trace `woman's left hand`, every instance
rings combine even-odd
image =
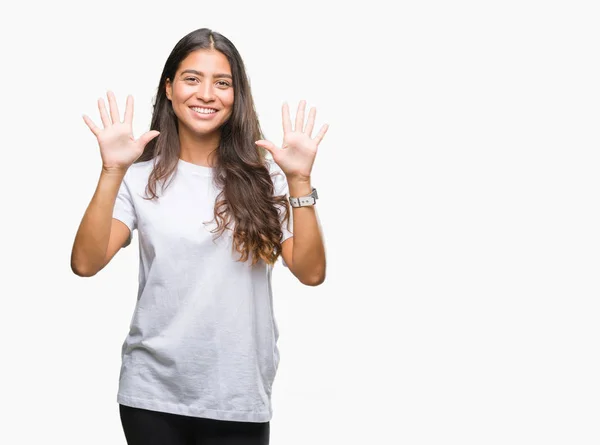
[[[316,108],[311,108],[305,128],[304,125],[304,117],[306,101],[300,101],[296,117],[295,127],[292,131],[292,127],[288,104],[284,103],[282,107],[282,116],[284,136],[283,143],[281,148],[276,147],[273,143],[267,140],[262,140],[256,141],[257,145],[263,147],[271,153],[274,161],[277,163],[288,179],[309,179],[311,174],[312,167],[317,153],[318,146],[328,129],[328,124],[323,125],[318,134],[313,139],[311,135],[314,125],[316,113]]]

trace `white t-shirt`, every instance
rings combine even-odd
[[[266,422],[272,419],[271,395],[272,386],[279,363],[278,330],[274,315],[271,281],[272,267],[261,260],[253,267],[250,260],[238,263],[239,254],[233,253],[231,231],[227,230],[216,240],[210,231],[216,227],[213,210],[218,191],[213,184],[213,169],[186,162],[180,159],[174,176],[165,191],[157,184],[158,201],[145,199],[145,190],[154,161],[139,162],[129,168],[121,185],[112,216],[124,223],[132,230],[138,229],[139,247],[139,290],[129,332],[122,346],[122,358],[117,402],[124,405],[169,413],[222,420],[253,422]],[[276,195],[289,193],[285,175],[273,160],[268,160]],[[284,240],[293,235],[283,222],[281,217]]]

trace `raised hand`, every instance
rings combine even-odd
[[[317,135],[313,138],[310,136],[313,130],[316,114],[316,108],[311,108],[305,127],[304,124],[304,118],[306,101],[301,100],[298,107],[294,130],[292,127],[288,104],[284,103],[282,107],[282,116],[284,136],[283,143],[281,148],[276,147],[273,143],[267,140],[261,140],[254,142],[258,145],[268,150],[272,155],[274,160],[286,175],[288,179],[292,178],[305,179],[310,178],[311,171],[313,166],[319,144],[323,138],[328,128],[327,124],[323,125]]]
[[[110,118],[106,109],[104,101],[101,97],[98,101],[98,106],[104,129],[99,129],[87,115],[83,115],[83,119],[97,139],[99,144],[104,170],[108,171],[112,170],[125,171],[140,157],[143,152],[145,146],[154,138],[159,135],[158,131],[149,131],[142,135],[139,139],[135,140],[132,133],[133,109],[133,97],[129,95],[126,101],[126,108],[123,122],[121,122],[119,113],[114,93],[110,91],[107,94],[109,103],[110,113]]]

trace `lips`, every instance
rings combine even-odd
[[[220,111],[210,107],[189,107],[194,119],[199,120],[212,120],[218,113]]]
[[[199,114],[213,114],[217,112],[218,110],[208,107],[190,107],[193,111]]]

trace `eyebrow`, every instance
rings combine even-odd
[[[204,73],[201,72],[196,70],[190,69],[188,69],[181,72],[181,76],[187,73],[195,74],[203,77]],[[218,73],[214,75],[214,77],[219,78],[227,78],[232,79],[232,77],[230,74],[222,73]]]

